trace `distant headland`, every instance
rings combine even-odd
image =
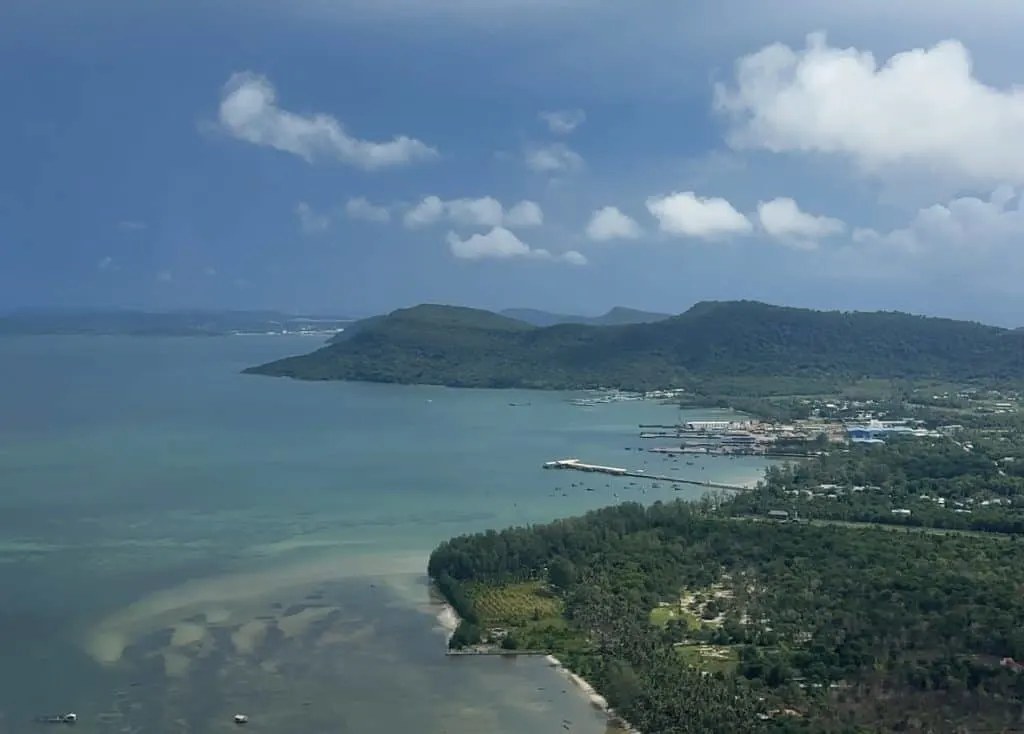
[[[710,381],[791,381],[836,380],[844,382],[868,379],[973,381],[1017,380],[1024,372],[1024,332],[976,323],[893,312],[820,311],[747,301],[700,302],[676,317],[614,309],[599,323],[564,322],[541,326],[509,315],[459,306],[425,304],[352,323],[324,347],[313,352],[248,368],[245,373],[311,380],[341,380],[462,387],[572,390],[603,387],[645,391],[672,386],[698,388]],[[614,322],[624,314],[643,317]]]
[[[61,335],[179,336],[221,336],[237,334],[301,334],[328,335],[336,333],[352,322],[352,318],[326,315],[290,314],[274,311],[204,310],[147,311],[143,310],[75,310],[39,309],[17,311],[0,315],[0,336]]]

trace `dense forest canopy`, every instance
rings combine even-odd
[[[311,354],[284,359],[246,370],[251,373],[317,380],[336,379],[475,387],[562,389],[601,387],[648,389],[693,384],[709,378],[760,378],[778,376],[805,380],[862,378],[976,380],[1018,379],[1024,372],[1024,333],[975,323],[888,312],[826,312],[745,302],[701,302],[681,315],[650,323],[603,326],[560,324],[542,328],[483,310],[427,304],[357,323],[343,338]]]
[[[464,536],[443,543],[430,557],[429,572],[467,620],[456,643],[471,642],[497,606],[478,602],[533,582],[559,600],[562,629],[537,619],[552,604],[540,599],[533,620],[519,624],[509,635],[544,643],[602,691],[616,710],[643,732],[665,734],[772,731],[854,732],[858,731],[985,732],[1017,730],[1024,714],[1024,677],[1003,659],[1024,657],[1024,543],[1002,536],[981,536],[776,522],[724,516],[708,502],[693,506],[680,502],[643,507],[628,503],[551,524]],[[718,662],[712,667],[694,663],[702,654]]]

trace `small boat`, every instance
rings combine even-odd
[[[77,714],[73,712],[68,712],[70,713],[37,717],[36,720],[41,723],[60,724],[75,724],[78,719]]]
[[[235,724],[242,725],[248,723],[249,719],[247,715],[238,713],[234,715],[233,720]]]

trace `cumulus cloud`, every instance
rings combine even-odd
[[[524,152],[524,162],[527,168],[535,173],[548,174],[568,174],[579,170],[584,166],[583,158],[577,153],[562,143],[553,143],[546,145],[527,147]]]
[[[436,196],[427,196],[405,213],[404,222],[407,227],[414,228],[426,226],[445,220],[459,226],[470,227],[512,227],[523,228],[540,226],[543,222],[543,213],[539,205],[534,202],[526,200],[519,202],[506,211],[501,203],[493,197],[467,198],[443,200]]]
[[[908,165],[970,181],[1024,183],[1024,88],[994,88],[974,77],[969,51],[955,39],[897,54],[881,63],[869,51],[829,46],[823,33],[808,35],[806,47],[798,50],[782,44],[773,44],[737,61],[734,85],[716,85],[715,104],[732,121],[729,142],[733,147],[846,155],[868,173],[878,173],[891,166]]]
[[[584,232],[588,238],[595,241],[608,241],[616,239],[638,239],[642,234],[642,229],[637,222],[614,206],[605,206],[593,212]]]
[[[108,270],[114,268],[114,263],[113,258],[109,256],[105,256],[97,262],[97,268],[100,270]]]
[[[295,206],[295,212],[299,222],[301,231],[306,234],[314,234],[324,232],[330,227],[331,221],[329,216],[318,214],[305,202],[301,202]]]
[[[270,147],[299,156],[308,161],[327,158],[367,170],[375,170],[406,165],[435,158],[439,155],[436,149],[416,139],[402,135],[385,142],[375,142],[358,139],[350,135],[336,118],[326,114],[297,114],[278,107],[276,90],[267,78],[250,72],[241,72],[233,75],[223,89],[218,118],[221,129],[236,138],[257,145]]]
[[[504,220],[507,226],[514,227],[534,227],[541,226],[544,220],[542,211],[539,205],[533,201],[523,200],[514,205],[505,213]]]
[[[893,254],[934,255],[959,253],[974,257],[1010,247],[1015,250],[1017,244],[1024,235],[1024,209],[1019,190],[1006,186],[999,186],[987,200],[972,196],[956,198],[945,204],[936,204],[919,210],[906,226],[887,231],[862,228],[854,230],[853,238],[858,244],[880,247]]]
[[[842,233],[845,229],[845,224],[840,220],[825,216],[815,216],[802,211],[792,198],[781,197],[765,202],[759,202],[757,209],[758,218],[761,226],[766,233],[780,242],[802,249],[812,249],[817,246],[819,240]]]
[[[474,234],[464,239],[454,232],[447,234],[447,240],[452,254],[457,258],[471,260],[494,259],[506,260],[513,259],[531,259],[563,262],[576,265],[586,265],[586,258],[577,251],[570,251],[556,256],[546,249],[532,248],[521,240],[511,231],[498,225],[485,234]]]
[[[733,235],[747,234],[753,230],[753,226],[748,218],[736,209],[726,199],[715,197],[700,197],[691,191],[674,193],[664,196],[647,198],[646,205],[648,211],[659,223],[660,230],[668,234],[711,240]]]
[[[345,214],[348,218],[381,223],[389,222],[391,218],[391,212],[386,206],[376,205],[372,203],[363,197],[350,198],[346,203],[344,208]]]
[[[424,226],[438,222],[445,216],[445,202],[438,197],[432,195],[424,198],[406,213],[403,219],[405,225],[410,228],[415,228]]]
[[[557,134],[569,134],[586,121],[586,116],[584,110],[580,109],[569,109],[567,110],[553,111],[543,112],[539,114],[539,119],[546,124],[550,132]]]

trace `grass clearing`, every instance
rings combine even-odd
[[[712,673],[717,672],[730,673],[734,671],[739,661],[739,646],[699,645],[677,645],[674,649],[682,661],[686,664]]]
[[[695,615],[679,606],[671,605],[657,607],[651,611],[650,616],[651,623],[660,627],[666,627],[669,621],[674,619],[678,619],[684,622],[689,630],[695,630],[701,628],[701,622]]]
[[[556,619],[560,618],[563,607],[561,600],[547,589],[542,582],[535,581],[507,585],[498,587],[478,584],[468,586],[467,592],[479,617],[484,625],[499,626],[523,626],[532,621]]]

